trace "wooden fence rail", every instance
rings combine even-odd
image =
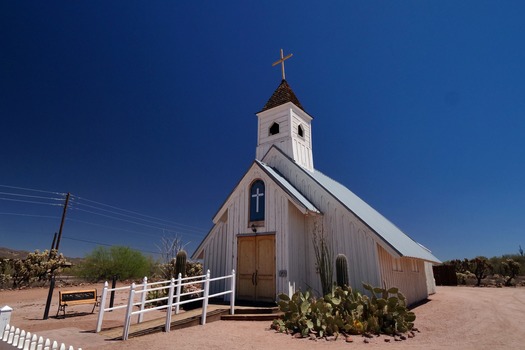
[[[7,325],[3,331],[3,335],[0,342],[0,350],[16,349],[31,350],[74,350],[73,345],[67,348],[65,344],[58,345],[57,341],[52,341],[49,339],[45,339],[29,332],[14,327],[14,326]],[[78,350],[82,350],[82,348],[78,348]]]
[[[96,332],[100,332],[102,328],[104,313],[110,311],[118,309],[126,308],[122,339],[127,341],[129,334],[129,330],[132,316],[138,315],[137,323],[141,323],[143,319],[143,315],[148,312],[165,309],[169,310],[166,314],[165,331],[169,333],[171,324],[172,312],[179,313],[179,307],[184,304],[202,300],[203,305],[202,310],[201,323],[203,326],[206,322],[208,299],[229,294],[230,294],[230,313],[234,315],[235,297],[235,269],[230,275],[212,278],[210,276],[210,271],[208,270],[206,275],[182,278],[180,273],[178,278],[160,282],[148,283],[146,276],[142,284],[136,285],[134,282],[130,287],[108,288],[108,284],[106,281],[102,294],[97,323]],[[129,295],[126,304],[119,305],[111,307],[106,307],[107,296],[109,292],[129,289]],[[230,279],[230,289],[210,295],[210,282]],[[188,292],[183,292],[185,286],[191,285],[201,285],[201,289]],[[159,292],[160,295],[167,295],[147,300],[147,295],[152,292]],[[182,297],[203,293],[201,297],[181,300]],[[139,310],[133,312],[133,307],[139,307]],[[139,296],[139,301],[135,302],[136,296]],[[163,305],[157,305],[160,301]]]

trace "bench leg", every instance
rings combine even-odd
[[[56,316],[57,319],[61,310],[63,311],[63,318],[65,318],[65,311],[66,305],[59,305]]]

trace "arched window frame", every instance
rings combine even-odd
[[[266,195],[265,190],[265,183],[261,179],[257,179],[250,184],[249,198],[249,221],[250,225],[260,226],[264,223],[265,217],[265,199]]]

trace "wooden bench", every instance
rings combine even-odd
[[[92,314],[94,312],[95,308],[99,303],[97,296],[97,289],[92,289],[88,290],[66,291],[59,291],[59,306],[56,317],[57,317],[62,310],[64,318],[66,313],[66,307],[69,306],[79,305],[86,304],[93,304]]]

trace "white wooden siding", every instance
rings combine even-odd
[[[323,214],[323,225],[326,233],[330,235],[334,257],[339,253],[347,255],[349,267],[349,281],[354,289],[363,290],[361,283],[365,282],[376,286],[380,285],[380,275],[376,245],[375,234],[354,215],[338,202],[316,182],[304,173],[296,171],[282,155],[276,151],[265,158],[266,163],[274,167],[316,206]],[[319,276],[305,276],[305,280],[311,282],[311,287],[319,291],[320,287]],[[313,247],[311,247],[311,240],[312,228],[308,231],[309,255],[313,257]],[[315,261],[311,261],[312,269],[315,270]]]
[[[417,259],[401,258],[402,273],[393,271],[392,256],[387,247],[381,247],[385,243],[365,224],[309,176],[294,165],[278,151],[271,151],[264,161],[275,168],[322,212],[322,216],[303,215],[290,200],[287,194],[263,171],[255,165],[248,171],[215,218],[215,226],[204,244],[206,267],[219,274],[225,274],[237,267],[237,235],[242,234],[253,234],[249,224],[249,187],[256,178],[265,182],[265,205],[266,211],[264,227],[257,227],[258,233],[274,233],[276,245],[276,295],[288,291],[288,281],[295,282],[297,289],[321,291],[320,280],[317,272],[312,240],[314,220],[322,220],[325,232],[329,237],[335,257],[339,253],[345,254],[348,260],[349,280],[352,287],[363,292],[362,283],[366,282],[374,286],[399,287],[406,295],[410,303],[424,299],[428,296],[424,261]],[[279,277],[279,271],[287,271],[287,276]]]
[[[290,224],[288,231],[289,233],[287,241],[289,249],[288,264],[288,275],[286,281],[295,282],[296,290],[307,291],[312,284],[310,272],[315,271],[315,265],[310,263],[309,254],[309,247],[308,240],[310,235],[308,233],[308,226],[304,215],[293,205],[289,202],[288,207],[289,220]]]
[[[436,287],[435,280],[433,272],[433,264],[429,262],[425,262],[424,264],[425,268],[425,273],[426,277],[428,294],[430,295],[436,293]]]
[[[401,266],[401,271],[394,271],[393,257],[384,249],[378,245],[377,247],[381,270],[381,277],[382,281],[381,285],[385,288],[396,287],[405,295],[409,305],[419,301],[426,299],[428,295],[425,273],[425,268],[423,260],[404,257],[400,258]]]

